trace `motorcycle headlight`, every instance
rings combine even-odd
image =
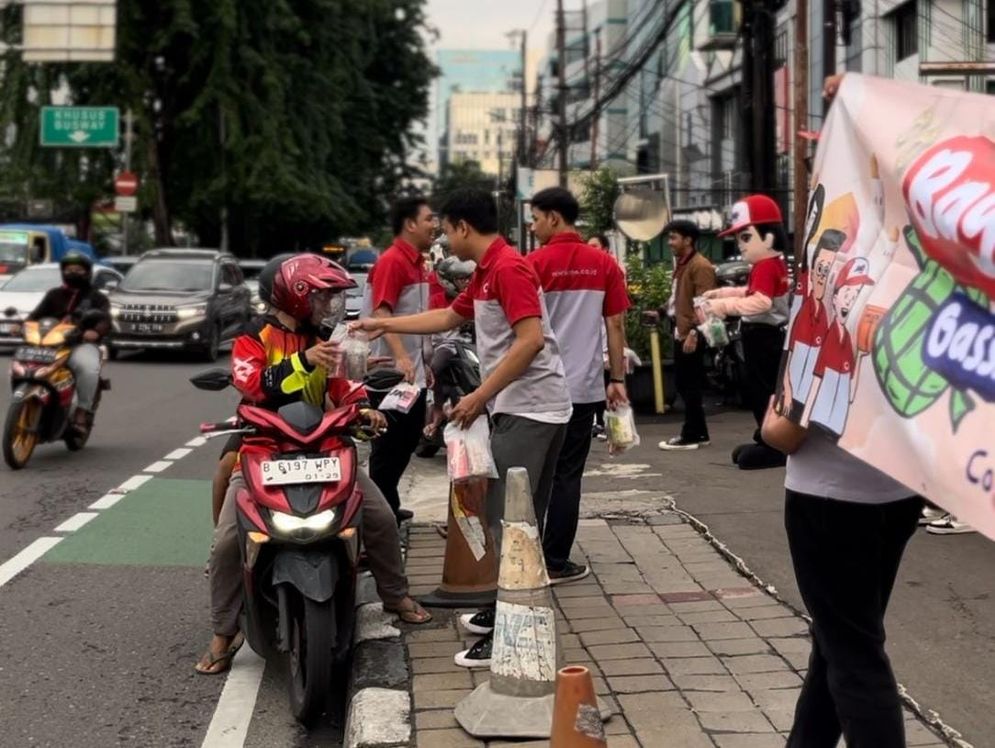
[[[122,312],[122,306],[118,304],[111,303],[110,308],[110,316],[115,319],[119,318]]]
[[[181,320],[187,320],[206,315],[207,309],[207,303],[202,303],[196,305],[180,307],[176,310],[177,318]]]
[[[276,511],[271,511],[271,521],[275,530],[287,535],[309,535],[316,534],[328,529],[335,521],[337,514],[336,509],[332,508],[304,518]]]

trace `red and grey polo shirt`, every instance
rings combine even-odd
[[[591,403],[605,401],[605,389],[603,376],[604,318],[625,312],[630,306],[623,275],[616,260],[605,251],[586,245],[578,234],[571,232],[555,235],[546,246],[531,254],[528,259],[538,275],[549,312],[550,323],[559,345],[573,403]]]
[[[424,265],[424,259],[419,251],[400,238],[395,238],[394,242],[378,259],[368,276],[363,298],[362,317],[371,316],[373,311],[382,306],[388,307],[394,316],[403,316],[420,313],[427,310],[429,294],[428,275]],[[424,388],[426,382],[422,335],[401,335],[402,343],[416,369],[415,383]],[[371,343],[371,356],[392,356],[391,352],[383,338]]]
[[[478,264],[468,286],[450,307],[463,318],[474,319],[477,338],[477,351],[485,378],[490,375],[510,349],[515,339],[513,326],[520,321],[532,317],[540,318],[545,341],[545,345],[522,375],[503,389],[488,406],[492,413],[525,415],[569,411],[571,405],[564,369],[550,324],[538,277],[526,259],[499,237],[488,249]]]

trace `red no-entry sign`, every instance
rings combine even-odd
[[[139,182],[137,175],[132,172],[125,171],[117,175],[114,183],[116,195],[130,197],[137,193]]]

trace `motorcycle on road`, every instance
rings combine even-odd
[[[25,322],[23,334],[25,343],[14,351],[10,368],[12,394],[3,429],[2,450],[5,462],[15,471],[26,466],[37,445],[62,440],[70,451],[82,450],[88,440],[90,429],[82,432],[73,427],[72,418],[77,406],[76,380],[67,363],[79,333],[76,325],[52,319]],[[101,392],[110,389],[110,381],[102,377],[93,405],[95,411],[99,404]],[[99,311],[86,313],[81,321],[87,321],[88,314],[103,315]]]
[[[328,412],[300,400],[273,411],[242,403],[238,408],[235,428],[230,422],[202,425],[200,430],[210,436],[235,433],[243,434],[239,459],[245,486],[236,496],[243,579],[243,630],[251,649],[265,658],[285,656],[288,662],[290,707],[296,719],[307,724],[320,714],[332,689],[347,682],[342,668],[349,662],[355,619],[355,595],[361,539],[362,493],[357,484],[359,465],[354,438],[367,439],[374,434],[359,424],[359,406],[344,406]],[[230,384],[230,374],[223,370],[212,370],[190,380],[200,389],[221,390]]]

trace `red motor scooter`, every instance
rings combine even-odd
[[[201,425],[202,433],[244,433],[239,462],[246,486],[237,494],[238,525],[243,575],[243,629],[250,647],[264,658],[278,653],[289,655],[289,695],[292,712],[299,721],[307,723],[320,713],[334,684],[347,680],[333,675],[349,658],[355,619],[355,598],[360,536],[362,494],[357,485],[358,462],[354,437],[368,438],[374,434],[358,424],[359,408],[351,405],[327,412],[304,402],[296,402],[272,411],[245,404],[238,406],[236,428],[229,422]],[[229,372],[214,370],[191,379],[199,389],[220,390],[230,384]]]

